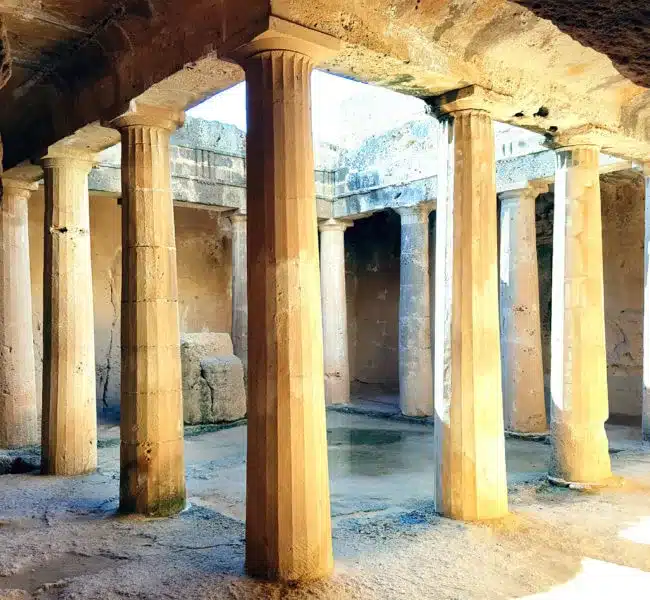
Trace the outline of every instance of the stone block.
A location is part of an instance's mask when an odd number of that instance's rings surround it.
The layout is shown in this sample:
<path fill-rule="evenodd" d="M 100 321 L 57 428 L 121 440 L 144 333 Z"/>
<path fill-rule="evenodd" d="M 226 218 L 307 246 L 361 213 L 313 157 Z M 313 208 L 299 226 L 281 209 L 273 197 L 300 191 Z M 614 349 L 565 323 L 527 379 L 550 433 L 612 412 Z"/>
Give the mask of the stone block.
<path fill-rule="evenodd" d="M 208 388 L 207 394 L 202 395 L 201 399 L 204 403 L 199 407 L 203 422 L 208 422 L 212 423 L 233 421 L 243 418 L 246 414 L 246 396 L 244 384 L 244 374 L 242 361 L 237 357 L 233 355 L 204 358 L 200 363 L 202 377 Z"/>
<path fill-rule="evenodd" d="M 215 423 L 212 407 L 212 396 L 210 388 L 202 375 L 201 361 L 209 357 L 224 357 L 233 355 L 233 347 L 230 335 L 226 333 L 205 332 L 184 334 L 181 338 L 181 361 L 183 388 L 183 411 L 185 424 Z"/>

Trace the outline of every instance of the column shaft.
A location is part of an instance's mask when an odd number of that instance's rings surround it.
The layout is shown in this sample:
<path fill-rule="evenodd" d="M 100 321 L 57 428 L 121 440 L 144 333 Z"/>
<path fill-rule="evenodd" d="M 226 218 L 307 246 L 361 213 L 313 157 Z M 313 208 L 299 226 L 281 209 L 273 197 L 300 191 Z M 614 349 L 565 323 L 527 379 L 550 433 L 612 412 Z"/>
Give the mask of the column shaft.
<path fill-rule="evenodd" d="M 345 265 L 344 232 L 349 224 L 332 219 L 320 224 L 320 264 L 323 320 L 323 339 L 325 386 L 325 399 L 327 404 L 350 403 L 350 382 L 348 345 L 347 303 L 345 281 Z"/>
<path fill-rule="evenodd" d="M 429 247 L 429 232 L 428 217 L 430 210 L 428 205 L 413 206 L 398 209 L 401 219 L 400 285 L 399 308 L 399 373 L 400 407 L 403 414 L 411 416 L 428 416 L 433 414 L 433 380 L 431 350 Z"/>
<path fill-rule="evenodd" d="M 305 54 L 286 50 L 256 52 L 244 61 L 247 85 L 247 179 L 248 211 L 256 217 L 249 222 L 248 249 L 249 345 L 246 564 L 250 574 L 284 580 L 310 579 L 328 574 L 333 567 L 326 437 L 321 305 L 310 108 L 310 76 L 314 64 Z"/>
<path fill-rule="evenodd" d="M 248 308 L 247 285 L 247 219 L 246 214 L 236 214 L 231 216 L 232 230 L 232 340 L 235 355 L 240 358 L 244 366 L 244 373 L 247 374 L 248 356 Z"/>
<path fill-rule="evenodd" d="M 44 273 L 42 469 L 44 474 L 73 475 L 95 470 L 97 462 L 97 445 L 95 359 L 93 305 L 89 216 L 88 174 L 92 166 L 91 159 L 65 156 L 48 156 L 43 161 L 45 189 L 45 250 Z"/>
<path fill-rule="evenodd" d="M 553 482 L 598 483 L 611 475 L 608 442 L 604 427 L 608 414 L 607 376 L 604 310 L 601 208 L 599 177 L 599 147 L 585 145 L 562 148 L 557 151 L 556 165 L 553 252 L 551 369 L 551 419 L 552 453 L 549 475 Z"/>
<path fill-rule="evenodd" d="M 500 517 L 507 513 L 507 494 L 502 404 L 497 269 L 497 219 L 493 128 L 490 113 L 480 110 L 468 109 L 454 112 L 442 122 L 440 147 L 441 161 L 436 238 L 435 410 L 436 418 L 435 436 L 437 449 L 436 506 L 438 511 L 452 518 L 472 520 Z"/>
<path fill-rule="evenodd" d="M 543 370 L 542 364 L 537 250 L 536 245 L 535 200 L 531 192 L 523 189 L 500 194 L 500 289 L 501 345 L 504 421 L 506 431 L 518 434 L 533 434 L 546 432 L 548 428 L 545 408 Z"/>
<path fill-rule="evenodd" d="M 642 439 L 647 442 L 650 442 L 650 280 L 649 276 L 650 262 L 650 163 L 646 163 L 643 168 L 645 185 L 645 228 L 644 251 L 644 309 L 643 332 L 643 389 L 642 412 Z"/>
<path fill-rule="evenodd" d="M 19 447 L 38 443 L 37 406 L 33 336 L 28 225 L 28 200 L 37 185 L 13 180 L 4 180 L 3 198 L 0 207 L 0 423 L 0 448 Z"/>
<path fill-rule="evenodd" d="M 169 156 L 169 136 L 178 123 L 174 118 L 157 115 L 150 116 L 144 108 L 142 113 L 130 113 L 112 122 L 120 130 L 122 141 L 122 283 L 121 332 L 122 358 L 121 401 L 120 510 L 163 517 L 180 511 L 185 505 L 182 398 L 176 252 Z"/>

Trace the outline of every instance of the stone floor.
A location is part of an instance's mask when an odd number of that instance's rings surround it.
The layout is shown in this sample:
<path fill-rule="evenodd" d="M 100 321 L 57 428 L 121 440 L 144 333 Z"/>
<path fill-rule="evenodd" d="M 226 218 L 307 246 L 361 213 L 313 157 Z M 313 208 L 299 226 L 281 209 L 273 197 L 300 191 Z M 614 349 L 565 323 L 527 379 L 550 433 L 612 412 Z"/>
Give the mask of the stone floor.
<path fill-rule="evenodd" d="M 507 454 L 512 516 L 491 524 L 465 524 L 441 518 L 433 512 L 433 431 L 430 425 L 403 421 L 390 416 L 380 418 L 346 412 L 328 412 L 329 449 L 336 572 L 331 580 L 304 587 L 279 586 L 251 580 L 243 575 L 245 425 L 217 431 L 194 428 L 186 434 L 187 481 L 191 506 L 177 518 L 156 520 L 116 517 L 118 487 L 118 429 L 102 427 L 98 472 L 84 477 L 52 478 L 35 475 L 7 475 L 0 477 L 0 598 L 79 599 L 170 598 L 287 599 L 475 599 L 530 598 L 549 600 L 616 597 L 645 598 L 650 588 L 650 451 L 641 447 L 638 429 L 623 425 L 609 427 L 614 472 L 624 477 L 624 486 L 595 493 L 581 493 L 547 486 L 544 476 L 550 447 L 538 441 L 507 440 Z"/>

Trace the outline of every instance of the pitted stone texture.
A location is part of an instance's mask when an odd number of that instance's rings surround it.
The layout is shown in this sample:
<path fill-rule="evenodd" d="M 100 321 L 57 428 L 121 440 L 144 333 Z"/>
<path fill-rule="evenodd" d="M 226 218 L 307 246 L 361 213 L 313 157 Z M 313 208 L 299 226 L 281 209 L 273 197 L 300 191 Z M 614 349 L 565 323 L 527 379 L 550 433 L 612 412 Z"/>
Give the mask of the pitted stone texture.
<path fill-rule="evenodd" d="M 411 416 L 430 416 L 434 412 L 431 346 L 429 240 L 429 219 L 430 205 L 425 204 L 397 209 L 401 217 L 400 286 L 399 309 L 399 360 L 400 408 L 403 414 Z"/>
<path fill-rule="evenodd" d="M 549 476 L 560 482 L 589 484 L 598 483 L 612 476 L 604 423 L 608 417 L 607 370 L 606 362 L 601 207 L 599 172 L 599 147 L 585 145 L 560 148 L 557 152 L 554 217 L 551 358 L 551 422 L 552 452 Z"/>
<path fill-rule="evenodd" d="M 500 194 L 500 292 L 501 346 L 504 422 L 506 431 L 523 434 L 533 434 L 546 432 L 548 428 L 545 407 L 542 356 L 535 212 L 535 197 L 531 190 L 524 188 Z"/>
<path fill-rule="evenodd" d="M 44 474 L 73 475 L 95 470 L 97 463 L 97 437 L 93 298 L 89 220 L 88 173 L 93 165 L 89 157 L 83 159 L 71 156 L 48 156 L 43 160 L 46 205 L 45 230 L 43 353 L 42 470 Z"/>
<path fill-rule="evenodd" d="M 120 130 L 122 142 L 122 235 L 123 261 L 121 345 L 122 349 L 121 406 L 120 510 L 163 517 L 181 511 L 185 504 L 185 484 L 183 446 L 182 396 L 175 233 L 169 161 L 169 133 L 178 124 L 178 116 L 136 106 L 134 111 L 112 122 Z"/>
<path fill-rule="evenodd" d="M 436 427 L 435 432 L 437 454 L 435 488 L 436 509 L 446 516 L 464 520 L 488 519 L 504 516 L 508 511 L 502 401 L 497 270 L 497 221 L 493 129 L 490 114 L 481 110 L 468 109 L 455 112 L 444 124 L 440 148 L 442 189 L 438 202 L 436 225 L 435 406 Z"/>
<path fill-rule="evenodd" d="M 31 286 L 28 229 L 28 201 L 32 191 L 37 186 L 17 181 L 5 180 L 0 210 L 0 425 L 0 448 L 11 448 L 36 444 L 39 438 L 39 431 L 36 390 L 34 346 L 32 316 L 32 291 Z"/>
<path fill-rule="evenodd" d="M 233 354 L 233 347 L 230 336 L 226 333 L 201 332 L 203 333 L 185 333 L 181 338 L 180 348 L 183 394 L 183 419 L 186 424 L 195 424 L 212 422 L 209 408 L 212 404 L 210 389 L 201 372 L 201 360 L 209 357 L 222 356 L 228 356 Z"/>
<path fill-rule="evenodd" d="M 314 63 L 303 51 L 267 50 L 254 54 L 242 62 L 246 72 L 248 132 L 247 151 L 247 211 L 256 216 L 248 221 L 249 317 L 248 436 L 246 522 L 246 568 L 252 575 L 288 581 L 308 580 L 328 575 L 333 567 L 325 412 L 321 303 L 310 108 L 310 77 Z"/>
<path fill-rule="evenodd" d="M 348 327 L 345 276 L 344 232 L 351 223 L 330 219 L 320 224 L 320 264 L 323 322 L 324 371 L 325 377 L 325 399 L 327 404 L 349 403 L 350 398 L 350 372 L 348 352 Z"/>
<path fill-rule="evenodd" d="M 644 441 L 650 442 L 650 384 L 647 382 L 650 377 L 650 289 L 649 285 L 650 253 L 650 163 L 645 163 L 644 168 L 645 198 L 645 223 L 644 256 L 644 300 L 643 335 L 643 377 L 644 381 L 643 388 L 642 415 L 642 437 Z"/>
<path fill-rule="evenodd" d="M 244 374 L 242 361 L 237 357 L 232 355 L 228 356 L 212 357 L 201 360 L 200 365 L 202 377 L 208 388 L 207 403 L 200 407 L 202 418 L 201 422 L 214 423 L 235 421 L 242 418 L 246 415 L 246 395 L 244 385 Z"/>

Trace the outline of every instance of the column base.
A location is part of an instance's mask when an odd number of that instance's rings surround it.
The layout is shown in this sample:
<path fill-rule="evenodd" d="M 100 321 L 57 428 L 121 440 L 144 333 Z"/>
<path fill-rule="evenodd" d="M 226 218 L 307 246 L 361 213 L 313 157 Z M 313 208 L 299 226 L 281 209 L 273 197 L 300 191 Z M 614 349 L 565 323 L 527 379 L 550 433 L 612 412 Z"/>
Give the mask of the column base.
<path fill-rule="evenodd" d="M 614 476 L 609 477 L 600 481 L 590 482 L 575 482 L 556 477 L 547 474 L 547 480 L 553 485 L 559 487 L 564 487 L 572 490 L 585 491 L 596 490 L 606 488 L 617 488 L 623 486 L 623 478 Z"/>
<path fill-rule="evenodd" d="M 523 432 L 512 430 L 505 430 L 506 437 L 518 439 L 524 439 L 534 441 L 544 441 L 548 438 L 550 434 L 549 430 L 538 432 Z"/>
<path fill-rule="evenodd" d="M 252 565 L 247 561 L 245 565 L 245 571 L 250 577 L 261 580 L 290 584 L 295 584 L 299 583 L 303 584 L 320 580 L 330 577 L 333 571 L 333 566 L 318 570 L 313 571 L 307 574 L 284 573 L 277 569 L 271 569 L 267 568 L 262 565 Z"/>

